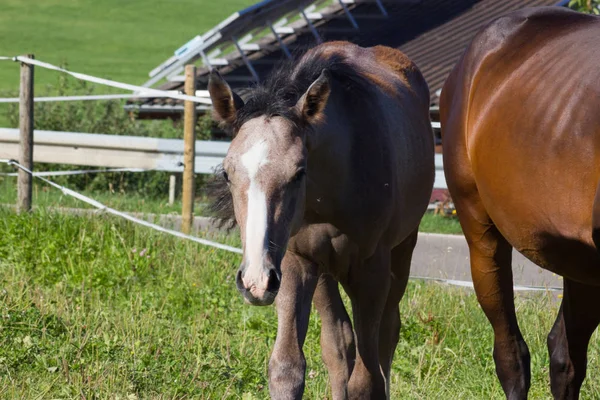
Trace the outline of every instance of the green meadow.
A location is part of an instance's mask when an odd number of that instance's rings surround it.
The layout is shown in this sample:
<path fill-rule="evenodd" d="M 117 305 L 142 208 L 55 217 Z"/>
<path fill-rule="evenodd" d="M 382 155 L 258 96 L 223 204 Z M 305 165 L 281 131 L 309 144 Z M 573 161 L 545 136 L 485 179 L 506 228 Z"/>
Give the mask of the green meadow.
<path fill-rule="evenodd" d="M 197 35 L 205 32 L 234 12 L 255 3 L 251 0 L 180 0 L 174 1 L 156 0 L 2 0 L 0 14 L 0 56 L 11 56 L 32 53 L 39 59 L 53 64 L 66 65 L 72 70 L 133 84 L 141 84 L 148 79 L 148 72 L 171 56 L 177 48 Z M 16 63 L 1 61 L 0 66 L 0 92 L 19 90 L 19 70 Z M 36 91 L 44 91 L 47 84 L 56 84 L 56 73 L 36 68 Z"/>
<path fill-rule="evenodd" d="M 269 354 L 274 342 L 277 324 L 274 307 L 261 308 L 245 305 L 235 287 L 234 278 L 241 257 L 185 241 L 101 215 L 83 217 L 40 211 L 21 215 L 0 207 L 0 390 L 2 399 L 267 399 L 267 369 Z M 412 280 L 401 305 L 403 325 L 394 363 L 391 384 L 392 399 L 504 399 L 494 372 L 491 349 L 492 331 L 471 291 Z M 532 399 L 549 399 L 548 358 L 544 341 L 558 309 L 556 293 L 517 295 L 516 301 L 519 320 L 532 355 Z M 307 361 L 306 399 L 330 399 L 327 374 L 321 361 L 319 342 L 320 320 L 314 312 L 304 350 Z M 600 371 L 600 342 L 596 334 L 590 345 L 588 377 L 583 388 L 583 398 L 600 398 L 600 384 L 596 378 Z M 220 237 L 223 242 L 239 245 L 236 238 Z"/>
<path fill-rule="evenodd" d="M 16 203 L 15 178 L 0 176 L 0 399 L 268 399 L 267 365 L 278 325 L 274 308 L 245 305 L 233 282 L 241 256 L 185 241 L 104 215 L 79 215 L 57 212 L 56 208 L 89 208 L 80 202 L 38 183 L 34 187 L 34 212 L 18 215 L 8 206 Z M 254 0 L 143 0 L 2 0 L 0 15 L 0 56 L 34 53 L 38 59 L 89 74 L 135 84 L 144 83 L 151 69 L 171 56 L 177 47 L 214 26 L 232 13 L 251 4 Z M 472 291 L 430 282 L 411 280 L 401 306 L 403 326 L 392 369 L 391 399 L 505 399 L 495 374 L 492 352 L 493 333 Z M 515 298 L 520 326 L 531 351 L 532 377 L 530 399 L 550 399 L 546 338 L 559 308 L 557 293 L 518 293 Z M 168 204 L 166 196 L 150 196 L 144 191 L 84 188 L 83 193 L 121 211 L 179 215 L 182 203 Z M 330 399 L 327 372 L 321 360 L 319 316 L 313 312 L 304 350 L 307 362 L 305 399 Z M 582 399 L 600 399 L 600 341 L 596 332 L 590 344 L 588 374 L 582 392 Z M 0 97 L 16 94 L 19 84 L 18 64 L 0 60 Z M 458 234 L 462 231 L 456 218 L 446 218 L 426 213 L 420 231 Z M 51 93 L 57 91 L 58 74 L 36 68 L 36 92 Z M 225 243 L 239 247 L 239 237 L 233 234 L 213 237 Z M 196 205 L 197 214 L 204 214 L 205 199 L 199 194 Z M 0 127 L 9 120 L 0 107 Z M 115 91 L 98 86 L 96 93 Z"/>

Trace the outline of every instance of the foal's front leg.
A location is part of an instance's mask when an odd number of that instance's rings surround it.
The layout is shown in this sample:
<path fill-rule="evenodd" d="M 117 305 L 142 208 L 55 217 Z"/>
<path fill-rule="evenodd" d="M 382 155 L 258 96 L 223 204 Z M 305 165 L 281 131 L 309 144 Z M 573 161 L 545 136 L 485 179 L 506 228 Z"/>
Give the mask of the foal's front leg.
<path fill-rule="evenodd" d="M 282 278 L 280 290 L 276 298 L 276 305 L 278 316 L 278 330 L 274 349 L 269 362 L 269 391 L 272 399 L 302 399 L 304 388 L 306 363 L 302 349 L 308 326 L 312 299 L 318 279 L 318 269 L 316 265 L 294 254 L 286 253 L 282 263 Z"/>

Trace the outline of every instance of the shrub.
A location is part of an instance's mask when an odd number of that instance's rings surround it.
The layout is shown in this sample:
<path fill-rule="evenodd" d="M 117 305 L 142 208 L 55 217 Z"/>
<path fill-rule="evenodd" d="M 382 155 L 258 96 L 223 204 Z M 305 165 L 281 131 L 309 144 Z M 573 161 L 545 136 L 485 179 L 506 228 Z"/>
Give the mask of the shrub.
<path fill-rule="evenodd" d="M 600 0 L 571 0 L 568 4 L 569 7 L 575 10 L 586 13 L 592 13 L 600 16 Z"/>
<path fill-rule="evenodd" d="M 34 129 L 73 132 L 96 133 L 178 139 L 183 138 L 183 129 L 181 121 L 165 120 L 139 120 L 134 113 L 124 111 L 124 100 L 102 100 L 98 101 L 44 102 L 34 103 Z M 108 173 L 59 177 L 53 178 L 56 182 L 76 190 L 134 192 L 151 197 L 164 196 L 168 191 L 169 172 L 150 171 L 143 173 Z M 60 74 L 56 86 L 48 86 L 43 95 L 63 96 L 72 95 L 90 95 L 95 93 L 95 88 L 86 82 L 73 80 L 67 76 Z M 209 140 L 212 136 L 213 124 L 209 114 L 197 118 L 197 140 Z M 19 121 L 18 104 L 13 103 L 3 109 L 5 119 L 13 127 L 18 127 Z M 39 171 L 50 171 L 93 168 L 93 167 L 56 164 L 36 164 L 35 169 Z M 203 184 L 203 177 L 197 176 L 197 187 Z M 10 93 L 11 97 L 17 97 L 18 93 Z M 1 167 L 2 171 L 7 171 L 6 167 Z"/>

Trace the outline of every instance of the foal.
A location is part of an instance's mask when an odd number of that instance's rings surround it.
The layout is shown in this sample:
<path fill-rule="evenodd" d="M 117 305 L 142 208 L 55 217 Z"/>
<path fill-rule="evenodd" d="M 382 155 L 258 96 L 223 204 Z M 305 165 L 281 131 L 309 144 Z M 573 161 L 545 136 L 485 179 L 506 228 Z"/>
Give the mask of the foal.
<path fill-rule="evenodd" d="M 330 42 L 310 50 L 293 65 L 275 72 L 265 84 L 254 88 L 244 102 L 215 71 L 211 76 L 209 87 L 216 118 L 233 131 L 233 137 L 221 174 L 224 190 L 216 206 L 236 220 L 241 232 L 244 254 L 236 279 L 237 286 L 247 303 L 266 306 L 276 301 L 278 320 L 277 337 L 269 365 L 269 390 L 273 399 L 302 398 L 306 364 L 302 349 L 308 325 L 312 300 L 322 319 L 322 354 L 330 375 L 333 399 L 385 398 L 393 354 L 399 338 L 400 321 L 398 305 L 405 290 L 419 222 L 427 207 L 434 179 L 434 147 L 429 115 L 429 93 L 427 85 L 417 67 L 399 51 L 381 46 L 364 48 L 345 42 Z M 354 331 L 340 296 L 338 281 L 350 297 L 354 320 Z"/>

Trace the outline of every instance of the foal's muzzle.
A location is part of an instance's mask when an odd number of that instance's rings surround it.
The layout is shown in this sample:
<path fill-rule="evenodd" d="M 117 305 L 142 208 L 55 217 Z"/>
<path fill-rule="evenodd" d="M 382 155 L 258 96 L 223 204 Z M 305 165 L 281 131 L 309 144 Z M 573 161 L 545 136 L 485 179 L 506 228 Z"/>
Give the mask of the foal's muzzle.
<path fill-rule="evenodd" d="M 272 304 L 279 290 L 281 282 L 281 274 L 273 264 L 269 263 L 262 266 L 260 272 L 248 273 L 246 264 L 242 261 L 236 277 L 236 286 L 247 302 L 252 305 L 265 306 Z"/>

